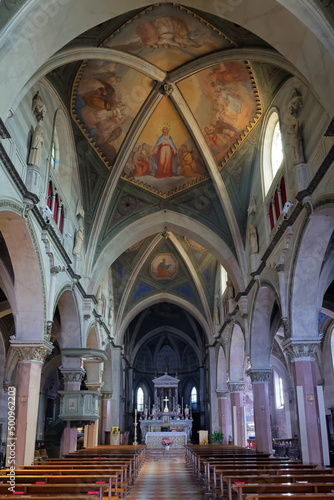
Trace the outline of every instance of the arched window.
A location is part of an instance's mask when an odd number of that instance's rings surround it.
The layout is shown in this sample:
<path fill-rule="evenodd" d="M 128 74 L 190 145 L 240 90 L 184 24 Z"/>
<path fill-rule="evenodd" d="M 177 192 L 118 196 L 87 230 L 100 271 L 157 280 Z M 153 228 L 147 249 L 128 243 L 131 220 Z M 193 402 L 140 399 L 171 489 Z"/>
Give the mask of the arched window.
<path fill-rule="evenodd" d="M 267 194 L 274 179 L 282 163 L 283 157 L 282 139 L 279 118 L 277 111 L 273 110 L 267 122 L 264 138 L 263 149 L 263 170 L 264 192 L 265 196 Z"/>
<path fill-rule="evenodd" d="M 137 391 L 137 402 L 136 400 L 137 406 L 137 411 L 140 412 L 144 410 L 144 392 L 142 388 L 140 386 Z"/>
<path fill-rule="evenodd" d="M 192 409 L 195 410 L 197 409 L 198 401 L 198 396 L 196 387 L 194 386 L 191 391 L 190 401 Z"/>
<path fill-rule="evenodd" d="M 283 381 L 276 371 L 274 371 L 274 381 L 275 399 L 275 403 L 276 409 L 280 409 L 284 408 L 284 398 Z"/>

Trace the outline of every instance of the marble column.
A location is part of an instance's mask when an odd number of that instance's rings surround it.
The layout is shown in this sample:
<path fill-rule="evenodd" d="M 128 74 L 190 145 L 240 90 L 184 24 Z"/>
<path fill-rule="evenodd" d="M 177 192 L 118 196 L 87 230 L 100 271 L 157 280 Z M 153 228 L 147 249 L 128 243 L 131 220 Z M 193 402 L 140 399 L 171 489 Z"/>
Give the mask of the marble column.
<path fill-rule="evenodd" d="M 38 413 L 41 373 L 46 356 L 52 352 L 53 346 L 50 342 L 44 341 L 31 341 L 11 340 L 11 349 L 17 353 L 19 361 L 18 366 L 16 411 L 16 448 L 15 453 L 16 457 L 15 466 L 33 464 L 34 458 Z"/>
<path fill-rule="evenodd" d="M 231 405 L 229 399 L 229 391 L 220 390 L 216 390 L 218 402 L 218 409 L 219 427 L 224 436 L 222 443 L 227 445 L 228 441 L 228 437 L 231 435 L 232 437 L 232 428 L 231 409 Z"/>
<path fill-rule="evenodd" d="M 112 424 L 111 423 L 111 405 L 112 391 L 107 392 L 103 391 L 102 393 L 101 410 L 101 440 L 102 444 L 111 444 L 108 442 L 106 442 L 106 438 L 107 434 L 105 433 L 110 433 Z"/>
<path fill-rule="evenodd" d="M 61 366 L 60 370 L 63 375 L 64 379 L 64 390 L 72 391 L 75 390 L 80 390 L 82 380 L 85 374 L 85 370 L 80 367 L 70 368 Z M 77 428 L 74 426 L 72 427 L 70 422 L 66 422 L 61 439 L 60 452 L 60 456 L 73 452 L 77 450 Z"/>
<path fill-rule="evenodd" d="M 320 428 L 320 423 L 323 419 L 324 415 L 320 415 L 316 373 L 315 366 L 315 362 L 320 342 L 318 337 L 314 339 L 289 339 L 283 345 L 287 353 L 292 364 L 294 380 L 296 391 L 297 408 L 299 431 L 299 437 L 300 447 L 303 463 L 308 464 L 316 464 L 323 465 L 328 457 L 324 457 L 321 430 L 323 435 L 325 430 Z M 322 414 L 326 410 L 322 407 Z"/>
<path fill-rule="evenodd" d="M 110 410 L 111 422 L 111 426 L 115 426 L 120 427 L 120 422 L 124 421 L 123 420 L 123 414 L 121 410 L 122 384 L 121 371 L 122 373 L 122 365 L 121 350 L 118 348 L 114 348 L 112 351 L 112 358 L 111 363 L 113 368 L 111 386 L 112 384 L 112 394 Z"/>
<path fill-rule="evenodd" d="M 233 439 L 233 444 L 239 446 L 246 447 L 245 426 L 245 419 L 243 399 L 243 394 L 245 386 L 243 381 L 232 381 L 228 383 L 228 387 L 230 391 L 231 403 L 232 417 Z"/>
<path fill-rule="evenodd" d="M 272 441 L 270 415 L 269 392 L 269 382 L 272 371 L 271 369 L 250 369 L 247 373 L 251 377 L 253 392 L 254 414 L 254 418 L 256 442 L 256 448 L 258 451 L 271 454 L 272 452 Z"/>

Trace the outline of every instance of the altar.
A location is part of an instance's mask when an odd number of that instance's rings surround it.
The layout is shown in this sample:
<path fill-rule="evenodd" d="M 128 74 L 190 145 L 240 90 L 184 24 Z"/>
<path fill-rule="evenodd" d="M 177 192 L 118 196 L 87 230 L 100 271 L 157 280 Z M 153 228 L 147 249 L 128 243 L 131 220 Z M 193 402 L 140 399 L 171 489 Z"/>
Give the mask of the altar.
<path fill-rule="evenodd" d="M 191 441 L 192 425 L 192 419 L 178 419 L 169 415 L 165 415 L 160 419 L 144 419 L 140 420 L 140 425 L 142 436 L 142 441 L 146 442 L 146 434 L 166 433 L 170 432 L 174 434 L 179 433 L 186 435 L 187 441 Z"/>
<path fill-rule="evenodd" d="M 187 442 L 187 432 L 147 432 L 145 436 L 145 443 L 148 448 L 158 449 L 162 449 L 165 447 L 162 443 L 162 439 L 170 439 L 172 442 L 171 448 L 184 448 Z"/>

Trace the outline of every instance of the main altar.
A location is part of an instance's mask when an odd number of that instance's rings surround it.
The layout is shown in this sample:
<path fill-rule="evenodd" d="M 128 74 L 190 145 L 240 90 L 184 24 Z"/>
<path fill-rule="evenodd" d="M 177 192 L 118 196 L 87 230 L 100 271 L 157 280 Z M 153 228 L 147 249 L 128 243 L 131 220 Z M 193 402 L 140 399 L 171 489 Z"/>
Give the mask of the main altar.
<path fill-rule="evenodd" d="M 183 406 L 183 398 L 180 403 L 178 396 L 178 389 L 179 379 L 169 376 L 166 372 L 163 376 L 153 379 L 154 389 L 154 402 L 152 410 L 146 406 L 139 420 L 142 438 L 142 442 L 146 443 L 148 447 L 158 448 L 163 446 L 161 442 L 164 437 L 168 436 L 173 442 L 173 447 L 183 447 L 187 442 L 191 440 L 192 426 L 192 419 L 188 405 Z"/>

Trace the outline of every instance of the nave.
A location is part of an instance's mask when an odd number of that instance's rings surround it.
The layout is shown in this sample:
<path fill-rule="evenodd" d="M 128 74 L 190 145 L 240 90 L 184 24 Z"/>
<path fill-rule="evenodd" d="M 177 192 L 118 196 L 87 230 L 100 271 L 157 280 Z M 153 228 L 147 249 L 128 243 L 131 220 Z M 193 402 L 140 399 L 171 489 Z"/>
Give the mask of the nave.
<path fill-rule="evenodd" d="M 184 455 L 176 454 L 171 450 L 154 455 L 148 453 L 145 462 L 133 487 L 126 497 L 126 500 L 200 500 L 204 500 L 205 496 L 204 491 L 196 480 L 191 470 L 185 461 Z"/>

